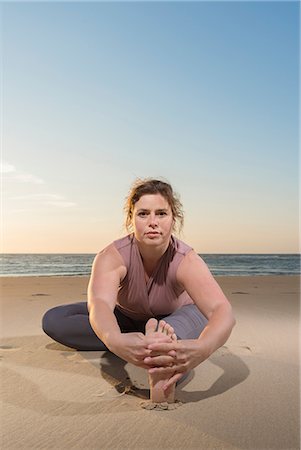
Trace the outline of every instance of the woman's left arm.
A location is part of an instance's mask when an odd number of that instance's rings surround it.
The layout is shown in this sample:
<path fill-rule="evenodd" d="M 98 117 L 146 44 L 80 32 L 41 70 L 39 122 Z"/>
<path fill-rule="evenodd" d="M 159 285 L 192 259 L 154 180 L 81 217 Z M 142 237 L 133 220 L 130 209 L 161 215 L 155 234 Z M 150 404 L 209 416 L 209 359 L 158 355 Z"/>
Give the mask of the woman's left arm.
<path fill-rule="evenodd" d="M 183 286 L 198 308 L 205 316 L 209 322 L 200 335 L 198 339 L 202 346 L 203 350 L 208 357 L 227 341 L 235 324 L 235 320 L 233 314 L 231 305 L 218 284 L 212 275 L 205 262 L 193 250 L 188 253 L 179 266 L 177 274 L 177 280 Z"/>
<path fill-rule="evenodd" d="M 175 363 L 173 368 L 156 367 L 149 369 L 150 373 L 169 372 L 173 369 L 174 373 L 165 387 L 167 388 L 172 384 L 180 379 L 184 372 L 190 370 L 198 365 L 207 358 L 227 341 L 235 324 L 235 320 L 232 311 L 232 307 L 218 284 L 215 280 L 204 261 L 192 250 L 184 258 L 178 268 L 177 275 L 177 280 L 179 284 L 183 286 L 198 308 L 209 321 L 201 333 L 198 339 L 190 340 L 180 340 L 174 343 L 168 344 L 151 344 L 148 348 L 159 353 L 175 352 Z M 153 365 L 160 365 L 160 356 L 151 358 Z"/>

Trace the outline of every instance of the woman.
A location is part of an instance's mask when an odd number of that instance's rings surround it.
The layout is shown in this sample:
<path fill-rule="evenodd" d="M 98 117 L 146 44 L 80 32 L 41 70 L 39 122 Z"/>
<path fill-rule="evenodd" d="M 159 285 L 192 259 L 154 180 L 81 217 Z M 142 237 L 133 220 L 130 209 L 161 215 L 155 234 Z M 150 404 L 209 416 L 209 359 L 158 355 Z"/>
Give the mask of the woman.
<path fill-rule="evenodd" d="M 159 180 L 147 179 L 137 181 L 131 191 L 126 204 L 126 227 L 134 231 L 125 237 L 110 244 L 95 257 L 88 289 L 88 302 L 59 306 L 48 311 L 43 318 L 43 329 L 49 336 L 65 345 L 81 350 L 109 350 L 126 361 L 149 370 L 149 375 L 152 401 L 173 401 L 175 384 L 189 371 L 206 359 L 216 350 L 226 342 L 235 323 L 230 304 L 204 262 L 193 249 L 178 239 L 172 234 L 178 224 L 183 225 L 182 206 L 169 184 Z"/>

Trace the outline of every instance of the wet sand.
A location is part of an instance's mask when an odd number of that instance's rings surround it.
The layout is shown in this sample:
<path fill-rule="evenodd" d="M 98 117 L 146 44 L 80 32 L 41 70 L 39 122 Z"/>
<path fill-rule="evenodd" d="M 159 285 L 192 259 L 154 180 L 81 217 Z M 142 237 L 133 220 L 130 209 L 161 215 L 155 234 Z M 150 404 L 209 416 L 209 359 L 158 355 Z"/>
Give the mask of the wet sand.
<path fill-rule="evenodd" d="M 258 276 L 254 277 L 215 277 L 233 306 L 237 324 L 228 342 L 206 361 L 196 368 L 184 382 L 176 388 L 176 397 L 181 406 L 172 410 L 144 409 L 140 406 L 149 398 L 147 371 L 126 363 L 108 352 L 79 352 L 52 341 L 41 329 L 41 318 L 48 309 L 57 305 L 86 300 L 87 277 L 22 277 L 0 278 L 1 290 L 1 385 L 2 389 L 1 426 L 2 431 L 1 448 L 5 449 L 163 449 L 300 449 L 299 418 L 299 359 L 298 338 L 300 281 L 298 276 Z"/>

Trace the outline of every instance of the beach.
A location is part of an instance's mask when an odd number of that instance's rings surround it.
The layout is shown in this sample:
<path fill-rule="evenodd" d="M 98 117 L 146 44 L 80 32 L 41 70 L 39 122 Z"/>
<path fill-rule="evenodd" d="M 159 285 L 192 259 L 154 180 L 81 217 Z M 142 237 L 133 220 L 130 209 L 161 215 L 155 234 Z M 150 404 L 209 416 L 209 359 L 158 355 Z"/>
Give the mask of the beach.
<path fill-rule="evenodd" d="M 232 305 L 237 323 L 227 343 L 193 371 L 187 379 L 176 388 L 176 398 L 183 404 L 176 409 L 168 411 L 144 410 L 140 404 L 149 397 L 147 371 L 126 363 L 108 352 L 77 351 L 55 342 L 44 333 L 41 327 L 42 315 L 56 305 L 85 301 L 88 277 L 46 277 L 1 277 L 1 400 L 1 449 L 8 449 L 221 449 L 300 449 L 299 412 L 299 355 L 298 340 L 300 281 L 299 276 L 247 276 L 215 277 Z"/>

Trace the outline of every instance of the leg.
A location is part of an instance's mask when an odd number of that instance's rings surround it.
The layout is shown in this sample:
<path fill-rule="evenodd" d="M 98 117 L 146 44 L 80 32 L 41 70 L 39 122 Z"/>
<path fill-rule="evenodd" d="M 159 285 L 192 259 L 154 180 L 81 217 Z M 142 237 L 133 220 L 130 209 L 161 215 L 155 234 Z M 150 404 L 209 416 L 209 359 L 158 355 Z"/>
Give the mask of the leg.
<path fill-rule="evenodd" d="M 159 374 L 149 374 L 150 398 L 153 403 L 160 403 L 164 402 L 173 403 L 175 400 L 175 385 L 171 386 L 167 391 L 162 390 L 165 383 L 170 377 L 163 376 Z M 146 335 L 151 335 L 156 331 L 164 333 L 171 337 L 172 339 L 176 340 L 176 336 L 172 327 L 163 320 L 160 320 L 159 325 L 157 319 L 151 318 L 147 323 L 145 329 Z"/>
<path fill-rule="evenodd" d="M 196 305 L 192 304 L 190 305 L 186 305 L 180 308 L 173 313 L 168 316 L 164 317 L 163 320 L 172 326 L 176 335 L 178 339 L 197 339 L 205 327 L 207 325 L 208 321 L 205 316 L 201 313 Z"/>
<path fill-rule="evenodd" d="M 53 339 L 58 342 L 69 347 L 84 351 L 90 350 L 95 351 L 103 351 L 108 350 L 104 344 L 97 336 L 90 325 L 87 304 L 87 302 L 78 302 L 80 303 L 70 304 L 55 307 L 46 312 L 42 320 L 42 325 L 43 331 Z M 122 332 L 135 330 L 133 321 L 120 312 L 116 307 L 114 313 Z"/>

